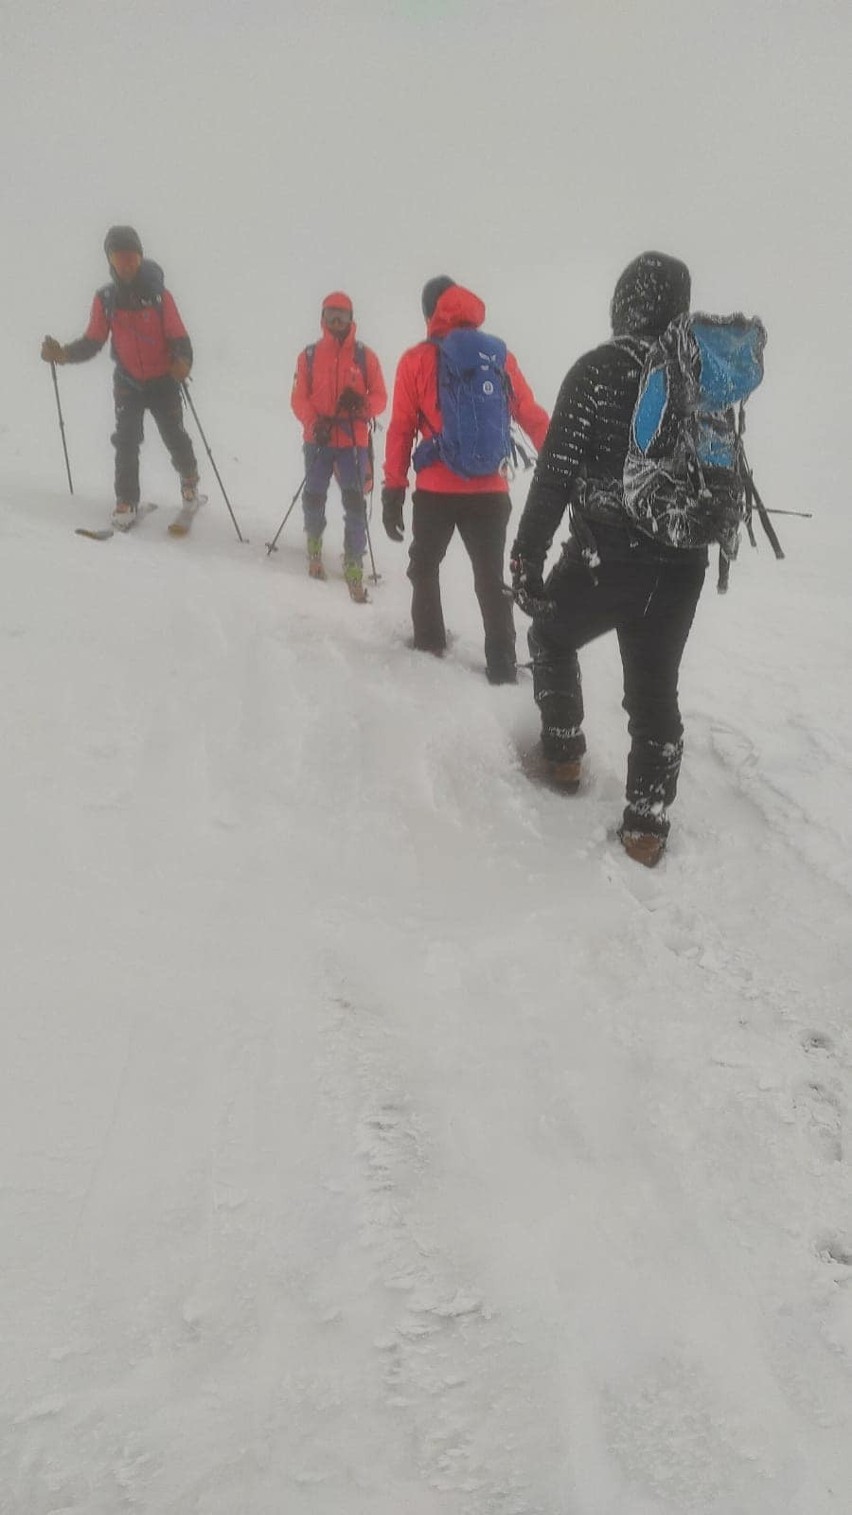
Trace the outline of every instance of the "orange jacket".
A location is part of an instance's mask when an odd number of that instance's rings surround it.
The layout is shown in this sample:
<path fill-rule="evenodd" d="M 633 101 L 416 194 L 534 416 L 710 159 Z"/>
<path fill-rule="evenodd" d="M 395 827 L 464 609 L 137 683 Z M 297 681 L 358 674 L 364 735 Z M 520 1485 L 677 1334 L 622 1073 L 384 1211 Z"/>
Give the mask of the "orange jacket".
<path fill-rule="evenodd" d="M 387 406 L 387 393 L 379 361 L 375 353 L 363 344 L 364 372 L 356 354 L 356 327 L 353 321 L 341 342 L 323 326 L 321 338 L 299 354 L 291 395 L 291 408 L 302 424 L 305 442 L 314 442 L 314 426 L 318 419 L 337 415 L 339 395 L 349 387 L 365 397 L 360 416 L 351 422 L 347 419 L 333 428 L 329 445 L 337 447 L 366 446 L 369 438 L 368 421 L 380 415 Z M 340 292 L 326 297 L 324 305 L 352 306 L 349 298 Z"/>
<path fill-rule="evenodd" d="M 395 379 L 392 413 L 386 438 L 384 480 L 387 487 L 407 487 L 412 448 L 417 434 L 432 435 L 441 430 L 441 415 L 438 405 L 438 351 L 433 341 L 424 341 L 405 352 L 399 362 Z M 440 296 L 427 326 L 429 338 L 440 337 L 456 327 L 480 327 L 485 319 L 485 305 L 476 295 L 455 284 Z M 537 402 L 513 355 L 508 352 L 506 370 L 511 386 L 510 413 L 538 449 L 542 447 L 549 423 L 548 414 Z M 417 473 L 417 488 L 442 493 L 479 493 L 508 492 L 509 484 L 504 475 L 498 473 L 487 477 L 465 478 L 454 473 L 438 460 Z"/>

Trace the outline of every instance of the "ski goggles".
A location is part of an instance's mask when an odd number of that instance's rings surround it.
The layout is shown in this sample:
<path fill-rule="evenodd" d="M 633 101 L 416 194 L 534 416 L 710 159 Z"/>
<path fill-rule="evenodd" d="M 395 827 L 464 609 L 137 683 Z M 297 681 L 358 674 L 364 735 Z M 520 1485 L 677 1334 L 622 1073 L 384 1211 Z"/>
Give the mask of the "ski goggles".
<path fill-rule="evenodd" d="M 331 324 L 332 322 L 341 321 L 348 324 L 352 321 L 352 311 L 348 308 L 332 306 L 323 307 L 322 318 L 327 324 Z"/>

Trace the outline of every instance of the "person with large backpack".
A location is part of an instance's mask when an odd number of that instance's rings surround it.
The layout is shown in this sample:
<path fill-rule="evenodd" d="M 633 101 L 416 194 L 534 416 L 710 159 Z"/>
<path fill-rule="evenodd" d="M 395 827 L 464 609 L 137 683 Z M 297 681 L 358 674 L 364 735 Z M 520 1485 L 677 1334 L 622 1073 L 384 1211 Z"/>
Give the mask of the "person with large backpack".
<path fill-rule="evenodd" d="M 302 500 L 310 576 L 323 581 L 327 576 L 322 557 L 322 541 L 326 523 L 325 505 L 332 476 L 340 487 L 344 512 L 344 574 L 352 599 L 361 604 L 368 599 L 363 580 L 363 559 L 367 545 L 366 495 L 372 487 L 372 423 L 386 408 L 387 391 L 377 354 L 358 340 L 351 298 L 339 290 L 324 298 L 321 313 L 322 336 L 299 353 L 291 396 L 291 408 L 303 427 L 305 478 Z"/>
<path fill-rule="evenodd" d="M 447 647 L 439 580 L 440 565 L 457 527 L 473 566 L 475 590 L 484 622 L 487 677 L 494 684 L 514 683 L 517 677 L 512 603 L 503 581 L 506 530 L 511 510 L 508 476 L 512 454 L 511 421 L 515 420 L 538 448 L 547 433 L 548 415 L 537 402 L 516 361 L 502 341 L 481 331 L 486 308 L 478 297 L 446 276 L 435 277 L 424 286 L 421 302 L 428 338 L 404 353 L 397 368 L 391 418 L 386 439 L 384 488 L 382 492 L 383 522 L 390 540 L 404 540 L 403 508 L 411 462 L 416 472 L 408 576 L 412 584 L 413 647 L 440 656 Z"/>
<path fill-rule="evenodd" d="M 130 226 L 112 226 L 106 234 L 104 249 L 110 268 L 111 283 L 100 288 L 94 297 L 85 335 L 64 346 L 51 336 L 45 337 L 41 351 L 42 360 L 55 364 L 77 364 L 95 357 L 110 336 L 114 371 L 115 430 L 111 438 L 115 451 L 115 504 L 112 520 L 117 529 L 126 530 L 135 523 L 140 500 L 139 457 L 146 410 L 151 412 L 180 479 L 183 508 L 198 506 L 198 469 L 192 442 L 183 424 L 181 386 L 189 376 L 193 360 L 193 348 L 172 294 L 167 290 L 160 265 L 144 257 L 140 235 Z"/>
<path fill-rule="evenodd" d="M 678 259 L 650 251 L 636 258 L 619 277 L 611 304 L 612 339 L 581 357 L 564 380 L 511 553 L 512 586 L 516 602 L 533 619 L 529 635 L 535 694 L 541 717 L 540 765 L 547 780 L 570 793 L 578 790 L 586 744 L 578 648 L 614 629 L 619 641 L 631 743 L 620 841 L 632 859 L 654 867 L 665 849 L 682 758 L 683 728 L 678 702 L 678 672 L 705 577 L 710 542 L 719 543 L 722 589 L 748 507 L 749 473 L 742 454 L 742 403 L 762 377 L 763 326 L 757 320 L 689 316 L 691 274 Z M 543 578 L 545 559 L 566 509 L 570 507 L 570 537 L 546 582 Z"/>

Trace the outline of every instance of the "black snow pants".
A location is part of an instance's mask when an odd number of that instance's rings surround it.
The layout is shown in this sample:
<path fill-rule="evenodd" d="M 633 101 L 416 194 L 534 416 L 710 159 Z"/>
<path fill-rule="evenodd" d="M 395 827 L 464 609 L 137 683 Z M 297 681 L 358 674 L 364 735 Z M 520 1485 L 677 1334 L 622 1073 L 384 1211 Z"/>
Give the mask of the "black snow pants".
<path fill-rule="evenodd" d="M 116 367 L 113 384 L 116 422 L 111 440 L 116 451 L 115 468 L 115 498 L 118 503 L 138 505 L 140 500 L 139 463 L 139 450 L 143 439 L 145 410 L 151 412 L 174 467 L 183 481 L 196 481 L 198 474 L 197 463 L 191 440 L 184 426 L 180 385 L 168 375 L 148 381 L 134 381 Z"/>
<path fill-rule="evenodd" d="M 412 585 L 412 617 L 415 648 L 440 654 L 447 647 L 438 571 L 456 528 L 459 532 L 473 566 L 474 586 L 483 619 L 485 635 L 485 654 L 488 674 L 495 682 L 514 677 L 516 662 L 512 600 L 504 585 L 505 540 L 511 505 L 507 492 L 449 494 L 415 489 L 413 496 L 412 537 L 408 575 Z"/>
<path fill-rule="evenodd" d="M 623 705 L 628 714 L 631 743 L 627 770 L 625 828 L 667 836 L 669 828 L 667 810 L 675 798 L 683 748 L 683 729 L 678 702 L 678 672 L 707 569 L 701 555 L 663 561 L 648 558 L 602 561 L 598 569 L 598 581 L 595 585 L 572 540 L 546 583 L 547 595 L 556 607 L 552 618 L 533 621 L 529 634 L 536 702 L 540 708 L 542 749 L 546 757 L 572 759 L 584 753 L 582 684 L 577 650 L 608 631 L 616 630 L 623 668 Z"/>

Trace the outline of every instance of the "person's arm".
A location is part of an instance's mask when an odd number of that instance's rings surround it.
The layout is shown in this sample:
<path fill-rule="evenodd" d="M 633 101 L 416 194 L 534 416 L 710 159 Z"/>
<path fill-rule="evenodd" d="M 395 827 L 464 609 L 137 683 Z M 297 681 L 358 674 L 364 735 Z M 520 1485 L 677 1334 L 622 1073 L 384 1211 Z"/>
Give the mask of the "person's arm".
<path fill-rule="evenodd" d="M 45 361 L 62 364 L 72 364 L 84 362 L 95 356 L 101 349 L 109 336 L 110 323 L 99 292 L 93 298 L 88 325 L 84 335 L 65 345 L 60 344 L 53 337 L 46 337 L 43 342 L 41 355 Z"/>
<path fill-rule="evenodd" d="M 319 418 L 319 413 L 314 405 L 310 390 L 306 352 L 302 351 L 298 358 L 291 393 L 291 409 L 305 429 L 305 435 L 311 439 L 316 422 Z"/>
<path fill-rule="evenodd" d="M 193 361 L 193 351 L 191 342 L 175 302 L 169 291 L 164 290 L 162 300 L 163 330 L 171 361 L 170 374 L 178 382 L 182 382 L 189 376 Z"/>
<path fill-rule="evenodd" d="M 395 379 L 391 417 L 386 437 L 384 471 L 385 487 L 405 490 L 408 485 L 408 473 L 414 440 L 417 433 L 420 410 L 415 383 L 417 357 L 415 349 L 411 349 L 400 359 Z"/>
<path fill-rule="evenodd" d="M 507 353 L 506 371 L 511 385 L 510 413 L 512 417 L 529 437 L 538 451 L 543 447 L 550 419 L 546 411 L 537 402 L 529 384 L 519 367 L 513 353 Z"/>
<path fill-rule="evenodd" d="M 541 572 L 554 536 L 572 496 L 575 483 L 587 460 L 594 428 L 596 405 L 593 376 L 585 358 L 581 358 L 569 372 L 562 384 L 551 421 L 539 453 L 534 475 L 519 527 L 512 555 L 523 559 Z"/>

